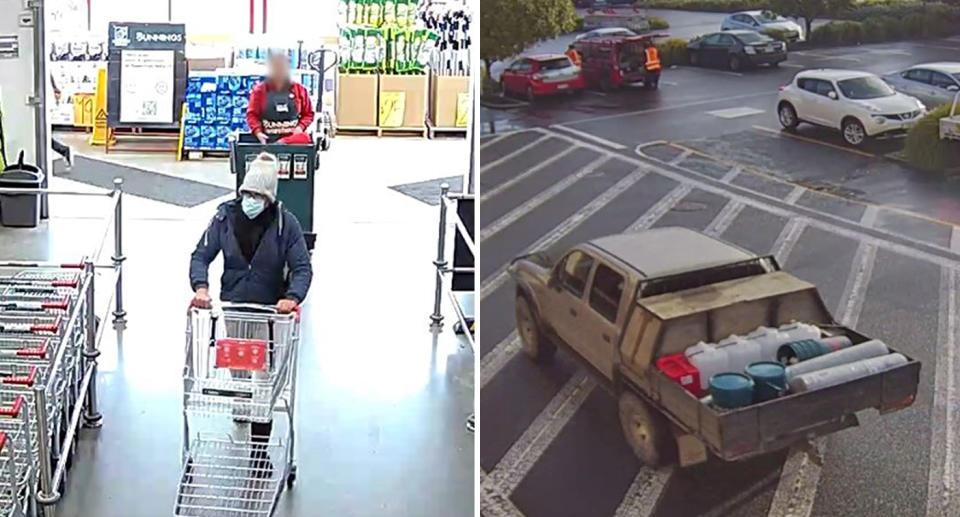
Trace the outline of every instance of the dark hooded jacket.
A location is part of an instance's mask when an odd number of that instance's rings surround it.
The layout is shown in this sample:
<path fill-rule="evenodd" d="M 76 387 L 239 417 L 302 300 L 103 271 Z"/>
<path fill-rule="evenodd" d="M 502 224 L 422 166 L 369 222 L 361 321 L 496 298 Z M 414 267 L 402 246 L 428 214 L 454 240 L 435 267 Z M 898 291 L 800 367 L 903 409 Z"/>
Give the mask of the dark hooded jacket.
<path fill-rule="evenodd" d="M 235 218 L 241 210 L 240 201 L 236 199 L 221 204 L 191 256 L 190 269 L 190 283 L 193 290 L 208 286 L 208 266 L 221 251 L 224 256 L 224 270 L 221 279 L 221 300 L 240 303 L 274 304 L 285 297 L 303 303 L 312 280 L 312 269 L 310 257 L 299 221 L 279 203 L 276 207 L 277 214 L 266 228 L 250 262 L 245 258 L 235 234 Z"/>

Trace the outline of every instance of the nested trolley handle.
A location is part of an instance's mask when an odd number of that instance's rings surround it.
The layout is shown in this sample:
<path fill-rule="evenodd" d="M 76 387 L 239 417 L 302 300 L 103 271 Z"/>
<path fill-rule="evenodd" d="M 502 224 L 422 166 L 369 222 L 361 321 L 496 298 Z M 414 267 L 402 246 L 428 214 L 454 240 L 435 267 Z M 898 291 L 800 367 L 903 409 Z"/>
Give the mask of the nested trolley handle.
<path fill-rule="evenodd" d="M 9 407 L 0 407 L 0 417 L 18 418 L 21 410 L 24 404 L 24 399 L 23 395 L 18 395 L 13 404 Z M 3 440 L 0 440 L 0 450 L 2 450 L 3 446 L 2 444 L 6 437 L 5 433 L 1 433 L 3 436 Z"/>
<path fill-rule="evenodd" d="M 37 375 L 37 366 L 32 366 L 29 373 L 26 375 L 8 375 L 4 376 L 0 379 L 0 383 L 5 384 L 16 385 L 33 386 Z"/>

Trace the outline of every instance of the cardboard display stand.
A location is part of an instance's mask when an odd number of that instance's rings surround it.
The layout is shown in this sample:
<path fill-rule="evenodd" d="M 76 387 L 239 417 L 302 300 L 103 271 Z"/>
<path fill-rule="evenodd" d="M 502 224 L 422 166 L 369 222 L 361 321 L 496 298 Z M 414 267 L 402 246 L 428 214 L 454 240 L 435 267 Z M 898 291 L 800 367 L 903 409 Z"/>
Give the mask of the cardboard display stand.
<path fill-rule="evenodd" d="M 338 128 L 349 129 L 376 129 L 378 125 L 379 76 L 375 74 L 339 74 L 338 79 L 339 83 L 336 99 L 336 120 Z"/>
<path fill-rule="evenodd" d="M 470 76 L 441 76 L 431 73 L 430 87 L 429 120 L 432 127 L 438 129 L 447 128 L 465 130 L 465 125 L 458 125 L 458 102 L 461 95 L 469 95 Z"/>
<path fill-rule="evenodd" d="M 380 76 L 379 85 L 380 98 L 389 93 L 402 93 L 402 107 L 403 111 L 402 120 L 399 126 L 383 126 L 384 121 L 380 121 L 381 130 L 424 130 L 425 126 L 428 90 L 427 75 L 392 75 L 384 74 Z"/>

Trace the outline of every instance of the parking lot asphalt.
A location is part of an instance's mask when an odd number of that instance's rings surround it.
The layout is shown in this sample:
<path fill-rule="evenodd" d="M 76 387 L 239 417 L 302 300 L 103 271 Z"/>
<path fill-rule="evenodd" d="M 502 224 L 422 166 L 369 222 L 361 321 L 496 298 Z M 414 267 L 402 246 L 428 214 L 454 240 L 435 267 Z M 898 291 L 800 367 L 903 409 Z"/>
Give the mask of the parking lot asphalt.
<path fill-rule="evenodd" d="M 949 204 L 919 212 L 908 201 L 913 195 L 945 200 L 944 185 L 925 186 L 906 169 L 871 150 L 862 155 L 752 127 L 770 124 L 769 102 L 752 104 L 766 113 L 753 120 L 718 120 L 704 111 L 744 105 L 745 99 L 728 98 L 697 105 L 636 113 L 578 123 L 572 116 L 559 127 L 543 126 L 481 138 L 479 239 L 481 248 L 479 349 L 481 357 L 480 425 L 481 511 L 486 517 L 723 516 L 944 516 L 960 514 L 955 423 L 957 354 L 957 273 L 960 268 L 960 236 L 946 218 L 956 213 Z M 650 469 L 637 462 L 620 434 L 615 400 L 565 352 L 545 366 L 532 363 L 521 351 L 514 324 L 514 287 L 504 271 L 509 259 L 535 249 L 561 250 L 594 237 L 658 226 L 682 226 L 706 232 L 759 253 L 773 253 L 785 269 L 816 284 L 836 317 L 865 334 L 881 339 L 923 363 L 917 401 L 906 410 L 879 417 L 873 410 L 861 416 L 861 426 L 836 433 L 816 445 L 822 448 L 822 468 L 800 450 L 783 451 L 733 465 L 716 461 L 690 468 Z M 692 80 L 687 90 L 710 90 Z M 673 114 L 687 121 L 664 125 Z M 728 80 L 719 73 L 714 89 Z M 870 176 L 887 183 L 881 191 Z M 614 97 L 645 94 L 627 91 Z M 804 131 L 814 141 L 824 137 Z"/>

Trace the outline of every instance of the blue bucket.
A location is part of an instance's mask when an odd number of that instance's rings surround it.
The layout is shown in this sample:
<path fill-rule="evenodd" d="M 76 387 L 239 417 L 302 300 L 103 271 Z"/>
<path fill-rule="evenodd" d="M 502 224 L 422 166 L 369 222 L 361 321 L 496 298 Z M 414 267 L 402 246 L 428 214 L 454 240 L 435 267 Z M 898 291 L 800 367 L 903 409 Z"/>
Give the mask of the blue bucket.
<path fill-rule="evenodd" d="M 720 408 L 733 409 L 748 406 L 753 403 L 754 389 L 754 381 L 748 376 L 744 374 L 732 372 L 715 374 L 711 377 L 709 383 L 710 392 L 714 404 Z"/>
<path fill-rule="evenodd" d="M 754 382 L 754 398 L 756 402 L 762 402 L 776 398 L 786 392 L 786 371 L 784 366 L 780 362 L 767 361 L 753 363 L 747 366 L 745 372 Z"/>

